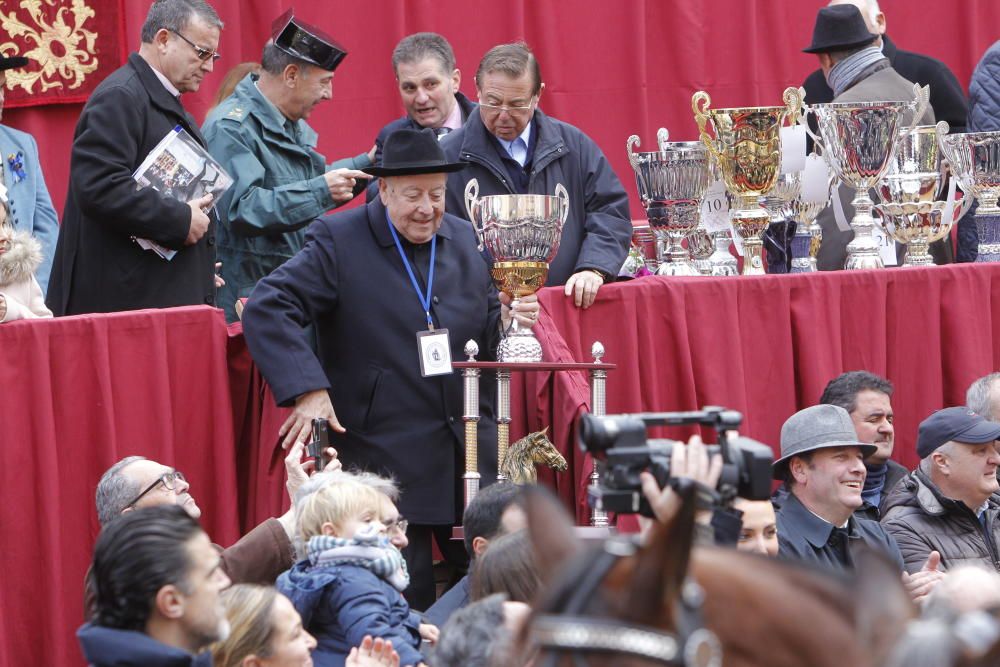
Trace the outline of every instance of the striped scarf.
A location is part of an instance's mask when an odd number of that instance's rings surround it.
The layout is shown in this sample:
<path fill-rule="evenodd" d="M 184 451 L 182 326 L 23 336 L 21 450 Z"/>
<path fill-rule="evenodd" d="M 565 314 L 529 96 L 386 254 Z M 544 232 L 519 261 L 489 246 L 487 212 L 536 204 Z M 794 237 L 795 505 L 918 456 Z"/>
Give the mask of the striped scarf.
<path fill-rule="evenodd" d="M 860 51 L 837 63 L 830 71 L 827 77 L 827 81 L 834 94 L 835 99 L 852 85 L 863 71 L 875 63 L 885 58 L 879 46 L 871 46 Z"/>
<path fill-rule="evenodd" d="M 321 535 L 311 537 L 307 544 L 307 556 L 312 565 L 319 567 L 344 564 L 359 566 L 369 570 L 389 583 L 399 591 L 403 591 L 409 584 L 409 576 L 405 562 L 399 550 L 389 542 L 387 537 L 379 532 L 374 525 L 368 525 L 357 533 L 352 539 Z"/>

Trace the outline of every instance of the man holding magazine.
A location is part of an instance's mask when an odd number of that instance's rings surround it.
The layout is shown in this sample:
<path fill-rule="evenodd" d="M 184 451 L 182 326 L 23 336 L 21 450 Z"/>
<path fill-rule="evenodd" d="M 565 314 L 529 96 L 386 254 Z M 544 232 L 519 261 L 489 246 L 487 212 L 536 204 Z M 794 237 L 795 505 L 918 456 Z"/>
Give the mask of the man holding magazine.
<path fill-rule="evenodd" d="M 184 202 L 150 187 L 139 187 L 133 175 L 162 141 L 178 126 L 203 148 L 204 141 L 195 120 L 184 110 L 178 96 L 198 90 L 205 75 L 212 71 L 223 22 L 205 0 L 155 0 L 143 24 L 140 50 L 130 55 L 127 62 L 98 86 L 84 107 L 75 132 L 70 164 L 70 186 L 50 280 L 46 305 L 58 315 L 215 303 L 215 234 L 211 194 Z"/>

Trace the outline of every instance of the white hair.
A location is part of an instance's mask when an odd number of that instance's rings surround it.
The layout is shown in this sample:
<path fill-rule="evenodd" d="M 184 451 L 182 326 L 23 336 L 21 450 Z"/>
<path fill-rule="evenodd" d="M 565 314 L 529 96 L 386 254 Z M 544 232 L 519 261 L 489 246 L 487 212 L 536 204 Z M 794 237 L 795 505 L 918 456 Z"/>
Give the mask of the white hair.
<path fill-rule="evenodd" d="M 1000 420 L 1000 415 L 994 415 L 991 411 L 991 398 L 993 391 L 994 385 L 1000 378 L 1000 372 L 995 372 L 980 378 L 973 382 L 968 389 L 966 397 L 966 404 L 969 409 L 990 421 L 996 421 Z"/>

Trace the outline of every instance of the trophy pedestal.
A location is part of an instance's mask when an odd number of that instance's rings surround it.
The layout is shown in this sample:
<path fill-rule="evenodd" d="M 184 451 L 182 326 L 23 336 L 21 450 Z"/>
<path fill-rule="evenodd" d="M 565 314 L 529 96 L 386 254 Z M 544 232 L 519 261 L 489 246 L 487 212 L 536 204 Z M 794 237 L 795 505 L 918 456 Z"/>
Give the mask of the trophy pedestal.
<path fill-rule="evenodd" d="M 976 261 L 978 263 L 995 262 L 1000 261 L 1000 209 L 986 208 L 981 204 L 975 215 L 975 219 L 978 235 L 978 251 Z"/>
<path fill-rule="evenodd" d="M 797 225 L 796 231 L 791 241 L 791 262 L 790 273 L 807 273 L 817 271 L 815 261 L 811 255 L 810 249 L 811 249 L 813 238 L 810 230 L 802 225 Z"/>
<path fill-rule="evenodd" d="M 521 329 L 510 332 L 500 343 L 497 350 L 497 360 L 502 363 L 538 363 L 542 361 L 542 349 L 540 343 L 530 330 Z"/>
<path fill-rule="evenodd" d="M 903 266 L 930 266 L 934 265 L 933 258 L 929 252 L 929 240 L 925 237 L 919 237 L 911 240 L 906 246 L 906 251 Z"/>
<path fill-rule="evenodd" d="M 845 269 L 850 270 L 879 269 L 884 268 L 877 243 L 873 235 L 875 220 L 871 214 L 873 203 L 865 191 L 859 190 L 852 204 L 855 209 L 856 213 L 850 224 L 855 235 L 853 240 L 847 246 L 848 255 L 845 264 Z"/>
<path fill-rule="evenodd" d="M 715 249 L 709 258 L 710 270 L 710 276 L 735 276 L 739 273 L 737 259 L 730 253 L 731 237 L 728 231 L 711 232 L 711 236 Z"/>
<path fill-rule="evenodd" d="M 746 208 L 732 211 L 731 218 L 734 230 L 743 240 L 744 259 L 742 275 L 765 275 L 762 253 L 763 247 L 762 235 L 770 223 L 770 215 L 762 208 Z"/>

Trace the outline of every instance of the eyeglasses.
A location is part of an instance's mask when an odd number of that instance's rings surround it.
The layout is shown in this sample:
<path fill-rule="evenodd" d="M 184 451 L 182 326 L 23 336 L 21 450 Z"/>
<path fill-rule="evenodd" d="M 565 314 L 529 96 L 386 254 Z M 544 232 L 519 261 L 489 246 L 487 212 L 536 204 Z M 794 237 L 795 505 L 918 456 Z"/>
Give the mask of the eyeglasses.
<path fill-rule="evenodd" d="M 401 534 L 405 534 L 408 527 L 408 520 L 404 518 L 400 517 L 394 520 L 385 521 L 382 523 L 386 526 L 387 532 L 397 531 Z"/>
<path fill-rule="evenodd" d="M 510 116 L 525 115 L 533 109 L 534 101 L 534 96 L 527 106 L 494 105 L 480 102 L 479 106 L 491 115 L 497 116 L 506 111 Z"/>
<path fill-rule="evenodd" d="M 145 496 L 162 484 L 165 489 L 171 491 L 175 490 L 175 485 L 178 480 L 182 482 L 186 481 L 184 474 L 179 471 L 174 470 L 160 475 L 157 479 L 134 498 L 126 507 L 133 507 Z"/>
<path fill-rule="evenodd" d="M 168 30 L 179 37 L 194 49 L 199 59 L 204 62 L 210 59 L 214 61 L 220 60 L 221 56 L 218 52 L 199 46 L 187 38 L 178 31 L 168 28 Z"/>

